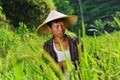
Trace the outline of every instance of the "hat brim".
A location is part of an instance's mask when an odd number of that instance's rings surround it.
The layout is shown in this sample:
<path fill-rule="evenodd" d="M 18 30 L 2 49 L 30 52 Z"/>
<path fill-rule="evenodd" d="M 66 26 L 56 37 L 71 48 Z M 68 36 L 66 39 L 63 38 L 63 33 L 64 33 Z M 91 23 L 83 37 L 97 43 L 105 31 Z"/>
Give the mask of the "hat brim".
<path fill-rule="evenodd" d="M 62 17 L 58 17 L 55 19 L 53 19 L 43 23 L 39 26 L 38 27 L 36 30 L 38 34 L 50 34 L 50 30 L 49 32 L 47 23 L 54 20 L 62 18 L 65 18 L 66 24 L 67 24 L 66 27 L 67 28 L 71 26 L 76 23 L 76 22 L 78 19 L 78 17 L 74 15 L 70 15 L 70 16 L 67 15 Z"/>

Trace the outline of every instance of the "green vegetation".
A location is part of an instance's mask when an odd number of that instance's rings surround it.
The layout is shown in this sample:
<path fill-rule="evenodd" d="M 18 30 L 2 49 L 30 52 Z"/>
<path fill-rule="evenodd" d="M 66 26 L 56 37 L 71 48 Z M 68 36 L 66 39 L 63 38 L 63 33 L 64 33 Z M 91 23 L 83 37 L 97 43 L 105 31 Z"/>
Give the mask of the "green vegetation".
<path fill-rule="evenodd" d="M 18 27 L 20 21 L 21 22 L 22 22 L 31 28 L 35 28 L 36 27 L 40 24 L 41 24 L 48 14 L 51 9 L 56 9 L 56 8 L 53 3 L 52 0 L 1 0 L 0 2 L 2 3 L 3 11 L 8 19 L 12 22 L 9 22 L 13 25 L 15 26 L 13 27 Z"/>
<path fill-rule="evenodd" d="M 91 25 L 94 25 L 94 22 L 98 20 L 99 21 L 101 20 L 103 26 L 102 26 L 104 29 L 104 22 L 106 23 L 111 22 L 111 20 L 115 19 L 116 21 L 116 18 L 113 18 L 113 15 L 120 11 L 119 0 L 110 1 L 102 0 L 104 1 L 98 0 L 94 0 L 96 1 L 90 0 L 86 1 L 86 0 L 63 0 L 65 1 L 57 0 L 0 0 L 0 5 L 3 10 L 2 11 L 5 15 L 7 20 L 9 20 L 9 22 L 14 28 L 19 27 L 19 23 L 22 22 L 27 25 L 30 30 L 32 30 L 32 31 L 42 23 L 48 14 L 50 10 L 56 9 L 57 10 L 63 13 L 68 14 L 73 14 L 78 16 L 78 21 L 74 26 L 76 27 L 70 27 L 69 30 L 77 34 L 78 34 L 79 30 L 80 31 L 82 35 L 82 29 L 81 25 L 84 19 L 85 25 L 86 23 L 85 29 Z M 102 30 L 97 27 L 97 29 Z M 115 27 L 117 26 L 113 26 L 111 27 Z M 109 28 L 110 27 L 106 28 L 109 29 Z M 81 1 L 81 3 L 79 2 Z"/>
<path fill-rule="evenodd" d="M 94 3 L 88 4 L 93 0 L 83 0 L 83 5 L 84 17 L 87 17 L 86 20 L 90 21 L 88 20 L 94 19 L 92 22 L 94 23 L 91 25 L 101 32 L 100 35 L 98 36 L 93 35 L 95 36 L 90 37 L 86 35 L 85 34 L 85 27 L 89 27 L 89 23 L 86 22 L 88 21 L 82 22 L 83 31 L 80 31 L 78 35 L 82 40 L 84 45 L 84 52 L 81 51 L 80 43 L 78 46 L 79 48 L 79 54 L 80 64 L 77 65 L 77 71 L 68 60 L 66 61 L 67 65 L 67 71 L 65 75 L 58 66 L 50 56 L 44 51 L 42 46 L 44 42 L 52 37 L 51 35 L 39 35 L 34 32 L 34 30 L 28 28 L 31 27 L 35 28 L 34 26 L 39 24 L 42 23 L 45 17 L 48 13 L 50 9 L 56 9 L 61 12 L 71 14 L 75 14 L 77 10 L 79 12 L 78 8 L 73 8 L 70 3 L 70 6 L 68 0 L 64 0 L 63 2 L 60 2 L 60 0 L 45 0 L 47 1 L 41 0 L 12 0 L 11 4 L 8 4 L 11 2 L 7 0 L 0 0 L 0 80 L 64 80 L 64 78 L 69 80 L 119 80 L 120 78 L 120 41 L 120 31 L 119 33 L 120 27 L 120 14 L 119 10 L 118 9 L 120 9 L 118 5 L 117 5 L 119 1 L 120 0 L 110 1 L 108 6 L 114 6 L 115 2 L 116 3 L 115 7 L 111 8 L 104 9 L 107 3 L 101 4 L 102 5 L 97 7 L 98 3 L 100 0 L 92 2 Z M 110 16 L 112 16 L 113 20 L 111 21 L 106 21 L 105 19 L 105 24 L 104 24 L 101 18 L 101 11 L 105 12 L 104 11 L 104 10 L 108 10 L 105 16 L 111 14 Z M 104 27 L 106 23 L 107 24 L 108 24 L 115 29 L 113 33 L 109 33 L 104 31 Z M 80 20 L 78 23 L 80 26 L 77 26 L 75 30 L 73 26 L 70 31 L 74 31 L 80 30 L 77 28 L 81 26 L 81 24 Z M 23 5 L 24 4 L 23 8 L 19 8 L 22 7 L 14 4 L 18 2 Z M 6 12 L 5 4 L 7 5 L 11 5 L 12 3 L 12 6 L 8 7 L 7 6 L 8 12 Z M 73 33 L 71 33 L 73 32 L 66 31 L 67 34 L 72 35 L 77 35 Z M 91 10 L 89 16 L 84 16 L 86 15 L 88 10 Z M 83 32 L 83 37 L 80 37 L 80 32 Z M 10 23 L 12 22 L 18 25 L 16 26 Z M 116 9 L 119 12 L 114 11 L 116 7 Z M 93 12 L 95 12 L 99 13 L 98 15 Z M 93 4 L 97 4 L 97 6 L 93 5 Z M 112 12 L 116 12 L 113 15 Z M 90 6 L 91 4 L 94 6 Z M 19 11 L 23 10 L 23 12 Z M 102 33 L 102 32 L 106 32 L 104 33 L 106 34 Z M 65 6 L 68 5 L 67 7 Z M 110 10 L 112 9 L 113 11 Z M 42 14 L 45 13 L 44 15 Z M 94 17 L 96 16 L 97 18 Z M 17 22 L 14 21 L 19 21 Z"/>
<path fill-rule="evenodd" d="M 44 52 L 42 46 L 45 41 L 51 37 L 51 35 L 38 35 L 34 33 L 30 33 L 29 31 L 24 32 L 24 34 L 19 33 L 15 33 L 6 29 L 1 28 L 0 31 L 0 79 L 3 80 L 5 79 L 10 80 L 39 80 L 37 79 L 44 80 L 63 80 L 63 74 L 59 68 L 51 58 L 51 57 Z M 119 44 L 120 38 L 120 34 L 119 32 L 115 32 L 111 34 L 104 34 L 98 37 L 94 36 L 95 37 L 86 37 L 81 39 L 84 41 L 84 45 L 85 49 L 84 53 L 80 53 L 80 62 L 81 62 L 77 67 L 78 70 L 76 70 L 70 66 L 68 66 L 69 75 L 71 75 L 71 79 L 74 80 L 79 80 L 79 76 L 77 75 L 80 75 L 81 80 L 90 80 L 88 79 L 97 80 L 119 80 L 120 76 L 119 77 L 120 73 L 120 42 Z M 46 61 L 46 60 L 50 62 L 48 64 Z M 66 32 L 69 34 L 70 34 L 70 32 Z M 69 65 L 70 65 L 69 61 L 68 64 Z M 80 47 L 79 50 L 81 50 Z"/>
<path fill-rule="evenodd" d="M 102 23 L 104 23 L 105 20 L 107 22 L 111 21 L 113 19 L 112 15 L 115 15 L 117 11 L 119 12 L 120 11 L 120 5 L 119 4 L 120 2 L 119 0 L 115 0 L 113 1 L 113 0 L 64 0 L 63 2 L 61 0 L 54 0 L 55 2 L 59 1 L 59 3 L 56 5 L 56 8 L 57 6 L 60 8 L 57 8 L 57 10 L 60 10 L 62 12 L 66 13 L 66 12 L 69 13 L 71 11 L 71 14 L 74 14 L 77 15 L 79 19 L 78 22 L 76 24 L 75 27 L 72 27 L 70 28 L 71 31 L 75 32 L 75 33 L 78 33 L 79 30 L 81 30 L 82 27 L 81 27 L 81 24 L 82 24 L 82 17 L 81 17 L 81 14 L 83 17 L 84 18 L 84 21 L 86 25 L 86 27 L 90 27 L 90 25 L 93 25 L 95 21 L 95 20 L 99 20 L 100 19 L 102 20 Z M 64 7 L 67 7 L 68 9 L 67 10 L 64 10 Z M 82 7 L 83 12 L 81 13 L 81 10 L 80 9 Z M 73 8 L 69 12 L 68 11 L 70 8 Z M 57 5 L 61 5 L 61 7 Z M 80 1 L 81 1 L 81 4 L 80 4 Z M 67 3 L 67 1 L 69 2 Z M 61 2 L 62 2 L 62 5 Z M 63 3 L 64 2 L 64 4 Z M 68 5 L 66 6 L 66 5 Z M 115 27 L 115 26 L 114 26 Z M 109 28 L 108 29 L 109 29 Z"/>

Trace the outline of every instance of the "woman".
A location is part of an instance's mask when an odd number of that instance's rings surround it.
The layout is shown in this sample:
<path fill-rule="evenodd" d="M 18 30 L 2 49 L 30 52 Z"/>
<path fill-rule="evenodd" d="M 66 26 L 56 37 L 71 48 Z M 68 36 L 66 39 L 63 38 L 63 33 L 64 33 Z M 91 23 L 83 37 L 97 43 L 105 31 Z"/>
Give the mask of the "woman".
<path fill-rule="evenodd" d="M 77 16 L 71 15 L 71 16 L 63 14 L 59 12 L 55 11 L 51 11 L 47 18 L 46 19 L 43 24 L 40 25 L 37 29 L 37 33 L 41 34 L 45 34 L 52 33 L 53 35 L 53 37 L 49 40 L 45 42 L 43 47 L 50 55 L 57 63 L 61 68 L 65 68 L 66 67 L 65 64 L 66 57 L 74 64 L 75 64 L 76 61 L 78 61 L 78 50 L 77 46 L 78 42 L 79 42 L 77 37 L 70 36 L 65 34 L 64 33 L 67 28 L 68 27 L 74 24 L 77 20 Z M 63 47 L 64 49 L 64 50 L 62 49 Z M 65 58 L 65 54 L 66 56 Z"/>

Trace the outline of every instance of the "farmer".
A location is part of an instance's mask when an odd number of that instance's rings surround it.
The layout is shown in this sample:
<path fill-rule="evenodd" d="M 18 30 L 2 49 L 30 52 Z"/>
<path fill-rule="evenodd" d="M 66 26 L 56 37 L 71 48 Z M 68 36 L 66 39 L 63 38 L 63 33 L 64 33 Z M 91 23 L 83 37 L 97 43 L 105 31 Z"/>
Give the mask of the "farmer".
<path fill-rule="evenodd" d="M 49 14 L 45 21 L 43 21 L 45 22 L 41 24 L 36 30 L 38 34 L 49 34 L 49 33 L 53 34 L 53 37 L 49 40 L 45 42 L 43 47 L 57 63 L 61 68 L 65 68 L 66 67 L 65 62 L 66 59 L 65 54 L 67 57 L 72 63 L 73 64 L 75 65 L 75 62 L 78 61 L 78 50 L 77 46 L 78 42 L 79 42 L 77 37 L 68 35 L 65 34 L 65 31 L 67 28 L 75 23 L 76 23 L 77 19 L 78 19 L 77 16 L 71 15 L 66 15 L 61 13 L 54 10 L 52 10 Z M 64 52 L 63 50 L 62 48 L 64 48 Z"/>

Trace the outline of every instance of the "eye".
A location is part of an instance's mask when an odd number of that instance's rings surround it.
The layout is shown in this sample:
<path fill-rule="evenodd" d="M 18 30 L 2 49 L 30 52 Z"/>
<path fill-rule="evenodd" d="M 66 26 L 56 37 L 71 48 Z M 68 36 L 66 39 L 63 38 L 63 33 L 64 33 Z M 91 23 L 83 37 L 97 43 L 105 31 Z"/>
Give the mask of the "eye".
<path fill-rule="evenodd" d="M 61 28 L 65 28 L 65 25 L 64 24 L 60 25 L 63 27 Z"/>
<path fill-rule="evenodd" d="M 65 26 L 64 22 L 62 22 L 59 24 L 63 27 L 65 27 Z"/>
<path fill-rule="evenodd" d="M 57 25 L 56 28 L 57 30 L 59 27 L 59 25 Z"/>

